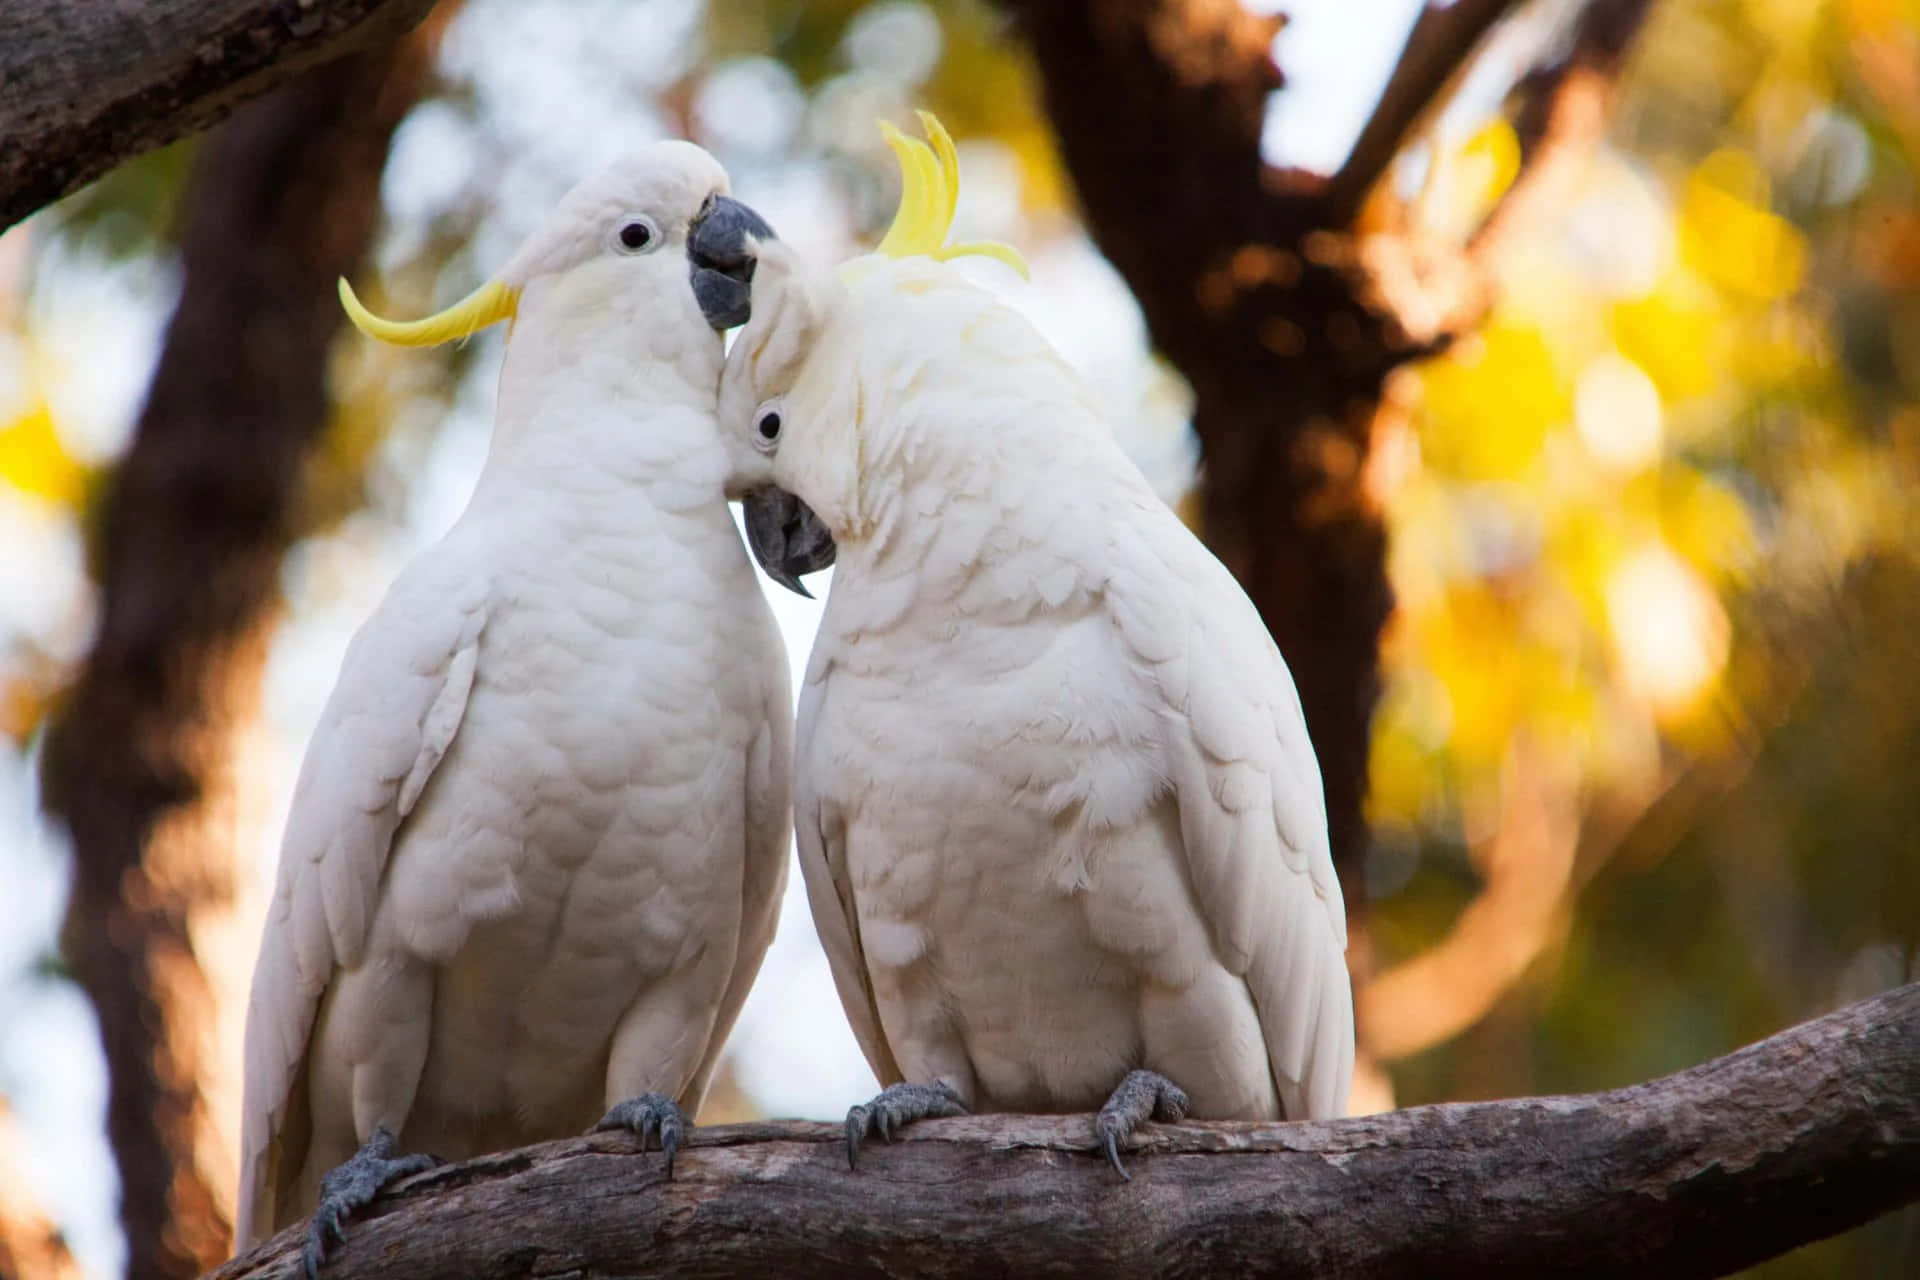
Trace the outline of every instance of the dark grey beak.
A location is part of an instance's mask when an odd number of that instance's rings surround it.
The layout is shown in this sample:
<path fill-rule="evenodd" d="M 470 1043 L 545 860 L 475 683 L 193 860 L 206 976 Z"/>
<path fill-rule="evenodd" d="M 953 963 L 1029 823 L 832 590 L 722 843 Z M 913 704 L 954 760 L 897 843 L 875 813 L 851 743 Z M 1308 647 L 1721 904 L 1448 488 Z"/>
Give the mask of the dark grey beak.
<path fill-rule="evenodd" d="M 750 287 L 755 264 L 750 242 L 776 238 L 773 229 L 751 208 L 726 196 L 712 196 L 690 225 L 687 246 L 693 292 L 709 324 L 718 331 L 745 324 L 750 314 Z"/>
<path fill-rule="evenodd" d="M 801 499 L 777 487 L 770 486 L 748 493 L 742 503 L 748 543 L 756 559 L 771 578 L 803 597 L 813 598 L 800 580 L 800 575 L 824 569 L 834 563 L 836 548 L 829 531 Z"/>

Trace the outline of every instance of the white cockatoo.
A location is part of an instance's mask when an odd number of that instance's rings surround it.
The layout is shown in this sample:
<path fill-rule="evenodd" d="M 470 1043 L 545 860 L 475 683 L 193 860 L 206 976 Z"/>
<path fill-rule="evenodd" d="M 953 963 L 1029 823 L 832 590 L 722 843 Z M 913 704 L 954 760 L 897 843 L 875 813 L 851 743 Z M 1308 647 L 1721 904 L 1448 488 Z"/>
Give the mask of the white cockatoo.
<path fill-rule="evenodd" d="M 944 246 L 957 192 L 955 149 L 937 121 L 923 115 L 934 147 L 887 132 L 904 169 L 902 207 L 877 253 L 813 277 L 778 243 L 761 248 L 751 319 L 731 351 L 720 398 L 740 487 L 760 487 L 757 555 L 778 572 L 827 562 L 815 518 L 838 546 L 835 574 L 802 689 L 796 747 L 795 826 L 811 909 L 852 1027 L 885 1091 L 847 1117 L 849 1160 L 866 1134 L 965 1109 L 1055 1113 L 1098 1109 L 1094 1137 L 1119 1169 L 1119 1144 L 1143 1118 L 1318 1119 L 1344 1115 L 1353 1071 L 1354 1027 L 1342 897 L 1331 859 L 1320 775 L 1290 672 L 1247 596 L 1124 455 L 1088 387 L 1025 319 L 942 261 L 965 252 L 1019 259 L 999 244 Z"/>
<path fill-rule="evenodd" d="M 447 312 L 410 324 L 374 318 L 341 282 L 343 304 L 362 331 L 390 342 L 425 346 L 510 319 L 491 448 L 469 505 L 446 536 L 407 567 L 353 640 L 298 777 L 253 984 L 246 1037 L 239 1246 L 313 1213 L 307 1266 L 315 1268 L 346 1217 L 394 1177 L 432 1163 L 582 1132 L 595 1122 L 660 1135 L 668 1166 L 772 937 L 785 876 L 790 825 L 790 698 L 785 650 L 727 505 L 728 454 L 714 420 L 725 329 L 747 318 L 748 238 L 772 234 L 729 190 L 724 169 L 696 145 L 664 141 L 641 149 L 574 189 L 496 278 Z"/>

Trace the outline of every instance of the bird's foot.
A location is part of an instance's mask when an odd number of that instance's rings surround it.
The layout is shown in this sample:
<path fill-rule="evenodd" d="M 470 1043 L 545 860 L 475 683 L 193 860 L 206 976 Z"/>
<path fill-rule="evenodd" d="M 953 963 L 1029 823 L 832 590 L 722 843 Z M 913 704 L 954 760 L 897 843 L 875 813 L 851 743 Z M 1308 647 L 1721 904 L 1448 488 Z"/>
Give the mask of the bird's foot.
<path fill-rule="evenodd" d="M 383 1127 L 378 1127 L 354 1156 L 325 1175 L 321 1182 L 320 1197 L 302 1254 L 307 1280 L 317 1280 L 319 1270 L 333 1246 L 344 1242 L 346 1223 L 391 1183 L 442 1163 L 438 1158 L 424 1153 L 394 1157 L 395 1136 Z"/>
<path fill-rule="evenodd" d="M 965 1115 L 969 1112 L 957 1092 L 943 1082 L 929 1085 L 898 1083 L 887 1087 L 868 1103 L 849 1109 L 845 1124 L 849 1169 L 856 1167 L 858 1152 L 862 1141 L 869 1133 L 876 1133 L 890 1143 L 892 1132 L 915 1120 Z"/>
<path fill-rule="evenodd" d="M 1155 1072 L 1136 1068 L 1126 1076 L 1097 1114 L 1094 1127 L 1099 1142 L 1113 1166 L 1124 1180 L 1131 1181 L 1119 1155 L 1119 1140 L 1130 1136 L 1138 1125 L 1150 1117 L 1165 1123 L 1176 1123 L 1184 1119 L 1190 1106 L 1189 1096 L 1169 1079 Z"/>
<path fill-rule="evenodd" d="M 594 1132 L 625 1129 L 638 1135 L 641 1153 L 645 1153 L 653 1136 L 657 1134 L 664 1154 L 667 1180 L 673 1180 L 675 1158 L 685 1131 L 694 1126 L 676 1102 L 660 1094 L 646 1093 L 617 1104 L 595 1125 Z"/>

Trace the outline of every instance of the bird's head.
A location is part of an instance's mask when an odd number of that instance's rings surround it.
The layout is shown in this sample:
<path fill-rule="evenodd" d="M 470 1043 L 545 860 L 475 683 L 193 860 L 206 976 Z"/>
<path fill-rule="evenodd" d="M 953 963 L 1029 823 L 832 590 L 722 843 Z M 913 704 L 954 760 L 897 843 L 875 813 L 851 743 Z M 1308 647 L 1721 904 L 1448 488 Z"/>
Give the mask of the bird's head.
<path fill-rule="evenodd" d="M 460 339 L 502 320 L 523 324 L 538 316 L 545 339 L 578 349 L 618 329 L 654 342 L 647 354 L 668 355 L 689 337 L 718 351 L 721 332 L 748 319 L 755 244 L 773 238 L 772 230 L 752 209 L 730 198 L 727 173 L 705 150 L 684 141 L 660 141 L 641 147 L 573 188 L 497 274 L 463 300 L 434 315 L 416 321 L 388 321 L 366 310 L 344 278 L 339 284 L 342 303 L 356 327 L 369 336 L 398 345 L 425 346 Z"/>
<path fill-rule="evenodd" d="M 901 165 L 902 197 L 889 231 L 876 249 L 829 272 L 808 272 L 786 244 L 758 244 L 750 321 L 733 346 L 722 377 L 719 419 L 734 467 L 729 491 L 742 497 L 749 544 L 768 576 L 806 596 L 798 576 L 833 564 L 836 539 L 859 535 L 869 520 L 862 501 L 862 472 L 873 461 L 866 436 L 874 417 L 891 411 L 894 392 L 909 384 L 929 356 L 927 335 L 943 327 L 930 321 L 930 304 L 952 319 L 974 311 L 987 296 L 938 264 L 968 253 L 997 258 L 1026 276 L 1026 263 L 1013 248 L 996 242 L 946 243 L 958 197 L 958 163 L 953 141 L 936 118 L 920 112 L 931 145 L 881 126 Z"/>

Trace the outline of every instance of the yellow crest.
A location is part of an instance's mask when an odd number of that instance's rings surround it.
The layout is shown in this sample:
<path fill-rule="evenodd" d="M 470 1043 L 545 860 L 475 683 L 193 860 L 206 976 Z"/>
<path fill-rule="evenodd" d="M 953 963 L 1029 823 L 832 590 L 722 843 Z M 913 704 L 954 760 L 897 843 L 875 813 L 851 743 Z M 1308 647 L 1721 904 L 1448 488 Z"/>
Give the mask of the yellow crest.
<path fill-rule="evenodd" d="M 957 155 L 952 138 L 932 113 L 923 110 L 917 113 L 932 144 L 907 137 L 891 124 L 882 120 L 880 129 L 899 160 L 902 178 L 902 196 L 893 221 L 875 252 L 892 258 L 927 256 L 942 262 L 964 255 L 991 256 L 1029 279 L 1028 267 L 1022 255 L 1010 245 L 996 241 L 977 241 L 946 245 L 958 199 L 959 177 Z"/>
<path fill-rule="evenodd" d="M 429 317 L 414 321 L 395 321 L 374 315 L 361 302 L 344 276 L 337 282 L 340 300 L 353 325 L 366 335 L 387 343 L 404 346 L 430 346 L 466 337 L 492 324 L 514 318 L 520 291 L 495 281 L 486 283 L 458 303 Z"/>

